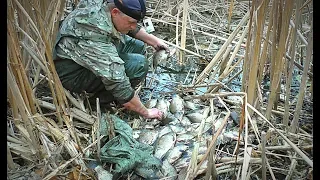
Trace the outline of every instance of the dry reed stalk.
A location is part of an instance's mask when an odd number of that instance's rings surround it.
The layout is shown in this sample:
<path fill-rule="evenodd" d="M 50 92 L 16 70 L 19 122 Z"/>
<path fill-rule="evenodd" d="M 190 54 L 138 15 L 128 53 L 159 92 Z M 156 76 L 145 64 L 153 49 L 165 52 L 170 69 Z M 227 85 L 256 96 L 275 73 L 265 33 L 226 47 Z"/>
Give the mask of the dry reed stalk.
<path fill-rule="evenodd" d="M 217 178 L 217 169 L 215 163 L 215 157 L 216 143 L 215 143 L 212 148 L 210 152 L 209 153 L 208 161 L 207 165 L 208 164 L 206 169 L 207 169 L 205 177 L 205 180 L 210 180 L 210 177 L 212 180 L 216 180 Z M 210 99 L 211 112 L 213 113 L 214 112 L 213 109 L 213 99 Z M 213 122 L 212 131 L 213 132 L 215 132 L 215 127 Z M 214 138 L 214 135 L 213 136 Z"/>
<path fill-rule="evenodd" d="M 292 142 L 282 133 L 274 127 L 274 125 L 269 121 L 268 121 L 266 117 L 262 115 L 262 114 L 249 104 L 246 105 L 255 112 L 265 121 L 282 137 L 295 151 L 296 152 L 298 153 L 309 166 L 313 167 L 313 161 L 307 156 Z"/>
<path fill-rule="evenodd" d="M 250 12 L 249 27 L 248 33 L 248 37 L 246 43 L 246 48 L 244 60 L 243 65 L 243 74 L 242 79 L 241 92 L 247 92 L 247 88 L 248 72 L 250 72 L 248 68 L 250 63 L 250 62 L 248 57 L 251 52 L 252 47 L 251 46 L 251 33 L 252 29 L 253 11 L 254 7 L 251 7 Z"/>
<path fill-rule="evenodd" d="M 216 38 L 220 40 L 227 41 L 228 39 L 221 36 L 219 36 L 215 34 L 210 34 L 210 33 L 195 29 L 192 30 L 195 32 L 197 32 L 203 35 L 208 36 L 214 38 Z M 180 22 L 179 19 L 176 19 L 176 24 L 168 22 L 163 20 L 152 18 L 151 18 L 153 21 L 171 25 L 177 27 L 177 26 L 180 27 L 182 26 L 178 24 Z M 197 26 L 198 28 L 199 24 L 196 22 L 191 20 L 191 23 Z M 232 41 L 230 42 L 234 44 L 238 42 L 235 41 Z M 242 47 L 246 47 L 246 45 L 245 44 L 241 44 Z M 189 27 L 185 27 L 189 30 L 191 30 L 191 28 Z M 217 33 L 223 33 L 218 31 L 217 31 Z M 216 29 L 211 29 L 214 30 Z M 174 18 L 176 18 L 175 16 Z M 207 27 L 206 25 L 205 27 Z"/>
<path fill-rule="evenodd" d="M 217 162 L 220 162 L 224 164 L 224 165 L 231 164 L 243 164 L 244 160 L 244 158 L 242 157 L 237 159 L 237 161 L 235 161 L 235 157 L 223 157 L 218 159 L 217 158 Z M 261 164 L 261 158 L 250 158 L 250 164 Z"/>
<path fill-rule="evenodd" d="M 260 58 L 259 60 L 261 45 L 262 35 L 263 31 L 265 22 L 266 10 L 268 6 L 269 2 L 269 0 L 263 0 L 261 3 L 256 5 L 256 10 L 254 11 L 255 17 L 258 19 L 254 19 L 254 28 L 254 32 L 252 35 L 254 40 L 253 45 L 253 51 L 251 52 L 252 56 L 249 58 L 253 58 L 250 61 L 250 70 L 249 74 L 247 94 L 248 94 L 248 103 L 253 104 L 255 99 L 256 99 L 256 86 L 258 67 Z M 258 1 L 255 2 L 258 3 Z"/>
<path fill-rule="evenodd" d="M 306 40 L 298 28 L 297 33 L 302 43 L 307 46 L 308 44 L 307 40 Z M 294 28 L 295 28 L 295 24 L 291 19 L 290 21 L 290 25 Z M 300 13 L 301 15 L 301 12 Z"/>
<path fill-rule="evenodd" d="M 289 99 L 291 92 L 291 85 L 293 73 L 293 70 L 294 66 L 293 66 L 296 56 L 296 46 L 297 34 L 298 26 L 295 26 L 293 31 L 294 31 L 292 39 L 291 50 L 291 54 L 290 52 L 291 59 L 289 63 L 289 68 L 286 77 L 287 77 L 286 82 L 285 107 L 284 115 L 283 119 L 283 123 L 285 126 L 285 128 L 287 128 L 289 120 Z M 301 6 L 302 2 L 303 1 L 297 1 L 296 4 L 295 20 L 295 24 L 298 24 L 299 26 L 301 19 L 301 12 L 297 9 Z"/>
<path fill-rule="evenodd" d="M 220 58 L 228 46 L 234 38 L 238 33 L 243 25 L 247 20 L 249 16 L 249 13 L 245 13 L 247 14 L 242 18 L 240 22 L 232 33 L 229 37 L 227 41 L 225 42 L 217 53 L 214 57 L 202 72 L 197 78 L 195 83 L 198 84 L 202 82 L 209 74 L 211 72 L 212 68 L 217 62 Z"/>
<path fill-rule="evenodd" d="M 228 76 L 239 63 L 240 63 L 242 58 L 237 61 L 232 67 L 231 64 L 233 61 L 237 53 L 240 49 L 240 46 L 244 39 L 245 35 L 247 35 L 248 29 L 250 27 L 246 26 L 246 27 L 242 33 L 242 34 L 231 56 L 227 62 L 226 66 L 223 70 L 222 74 L 218 77 L 218 81 L 221 81 Z M 221 86 L 219 87 L 212 88 L 207 91 L 208 92 L 213 93 L 218 91 Z M 232 80 L 232 78 L 228 79 L 231 80 Z M 236 76 L 232 77 L 235 78 Z"/>
<path fill-rule="evenodd" d="M 100 105 L 99 98 L 96 98 L 97 110 L 97 139 L 100 139 L 100 130 L 101 114 Z M 98 141 L 97 144 L 97 156 L 100 162 L 100 146 L 101 148 L 100 143 L 100 141 Z"/>
<path fill-rule="evenodd" d="M 273 72 L 275 67 L 275 63 L 276 53 L 279 42 L 277 39 L 277 34 L 279 33 L 280 29 L 278 29 L 279 18 L 278 17 L 279 11 L 282 11 L 282 9 L 279 9 L 279 7 L 280 1 L 274 1 L 275 3 L 275 11 L 272 18 L 273 18 L 272 33 L 272 43 L 273 45 L 271 46 L 270 53 L 271 54 L 270 57 L 271 60 L 270 65 L 270 71 L 268 72 L 269 74 L 270 84 L 272 84 L 273 76 L 274 73 Z"/>
<path fill-rule="evenodd" d="M 266 144 L 266 133 L 263 131 L 261 134 L 261 146 L 262 144 L 261 148 L 262 154 L 261 152 L 262 166 L 262 180 L 266 180 L 266 146 L 265 148 Z"/>
<path fill-rule="evenodd" d="M 284 56 L 286 51 L 285 50 L 285 46 L 287 35 L 288 35 L 289 21 L 291 17 L 293 6 L 293 1 L 289 0 L 285 0 L 286 8 L 284 8 L 284 13 L 282 17 L 280 36 L 278 49 L 277 50 L 275 54 L 276 54 L 274 61 L 275 62 L 274 66 L 274 70 L 272 75 L 272 79 L 270 89 L 271 91 L 269 96 L 267 109 L 266 111 L 266 115 L 267 119 L 270 119 L 271 115 L 272 105 L 273 107 L 276 95 L 276 92 L 278 88 L 279 85 L 280 87 L 280 80 L 282 73 L 283 65 L 283 61 L 285 58 Z"/>
<path fill-rule="evenodd" d="M 252 149 L 252 147 L 247 147 L 244 152 L 245 152 L 244 155 L 244 159 L 242 167 L 241 178 L 241 180 L 246 180 L 247 174 L 251 175 L 250 174 L 250 171 L 248 174 L 248 170 L 251 157 Z"/>
<path fill-rule="evenodd" d="M 221 99 L 220 96 L 221 98 L 220 94 L 205 94 L 203 95 L 197 96 L 193 96 L 193 98 L 205 98 L 205 99 L 209 98 L 218 97 L 220 102 L 220 104 L 221 102 L 227 111 L 228 111 L 221 124 L 221 125 L 217 131 L 212 139 L 212 140 L 205 154 L 202 158 L 200 162 L 199 162 L 195 171 L 193 172 L 199 172 L 197 171 L 201 168 L 200 167 L 207 158 L 209 154 L 219 135 L 221 134 L 222 130 L 227 122 L 228 119 L 231 113 L 229 109 Z M 226 94 L 222 94 L 222 96 L 226 95 L 227 96 L 230 94 L 228 93 Z M 244 94 L 242 93 L 241 93 L 242 95 Z"/>
<path fill-rule="evenodd" d="M 228 13 L 228 24 L 227 31 L 230 32 L 230 27 L 232 14 L 234 7 L 234 0 L 231 0 Z"/>
<path fill-rule="evenodd" d="M 30 148 L 37 158 L 40 158 L 39 145 L 37 140 L 36 140 L 34 132 L 36 133 L 37 132 L 33 130 L 33 126 L 31 123 L 30 113 L 27 108 L 17 84 L 17 83 L 12 73 L 12 71 L 9 65 L 7 67 L 7 77 L 8 91 L 11 91 L 13 95 L 13 100 L 12 98 L 11 102 L 14 101 L 18 102 L 16 103 L 18 107 L 21 117 L 27 130 L 27 133 L 24 133 L 29 143 Z"/>
<path fill-rule="evenodd" d="M 53 171 L 45 177 L 44 176 L 43 180 L 49 180 L 56 175 L 59 171 L 63 170 L 66 166 L 78 158 L 90 148 L 97 143 L 98 139 L 92 143 L 84 149 L 82 153 L 79 153 L 76 155 L 71 159 L 66 162 L 58 167 L 58 168 Z M 100 139 L 99 140 L 100 142 Z"/>
<path fill-rule="evenodd" d="M 291 164 L 289 170 L 289 171 L 285 179 L 285 180 L 289 180 L 292 179 L 292 176 L 296 167 L 297 163 L 297 160 L 295 159 L 296 155 L 296 153 L 295 153 L 291 160 Z"/>
<path fill-rule="evenodd" d="M 188 0 L 184 0 L 183 3 L 182 7 L 183 9 L 182 23 L 181 38 L 180 40 L 181 48 L 185 49 L 186 47 L 186 27 L 187 23 L 188 9 L 189 5 L 188 4 Z M 180 52 L 179 55 L 179 65 L 183 65 L 185 56 L 184 53 L 185 52 Z"/>
<path fill-rule="evenodd" d="M 194 179 L 196 177 L 197 173 L 196 169 L 197 167 L 197 158 L 199 151 L 200 144 L 202 136 L 202 132 L 205 124 L 206 119 L 202 119 L 202 121 L 200 123 L 199 130 L 197 135 L 197 139 L 194 149 L 193 149 L 191 158 L 187 171 L 186 178 L 184 179 Z M 210 107 L 210 111 L 212 110 Z"/>
<path fill-rule="evenodd" d="M 158 7 L 162 0 L 159 0 L 157 4 L 156 5 L 155 10 L 154 8 L 152 15 L 151 13 L 151 17 L 153 17 L 158 8 Z"/>
<path fill-rule="evenodd" d="M 275 176 L 272 169 L 270 165 L 267 157 L 266 156 L 266 161 L 270 175 L 271 175 L 272 180 L 276 180 Z"/>
<path fill-rule="evenodd" d="M 178 11 L 176 17 L 176 35 L 175 33 L 176 37 L 175 40 L 176 38 L 176 47 L 180 46 L 179 45 L 179 25 L 178 27 L 179 21 L 180 9 L 180 5 L 178 8 Z M 176 51 L 177 58 L 178 56 L 179 58 L 179 52 L 181 51 Z"/>
<path fill-rule="evenodd" d="M 268 27 L 266 33 L 266 38 L 264 38 L 262 53 L 261 53 L 259 66 L 258 71 L 258 84 L 260 85 L 263 78 L 265 74 L 264 67 L 266 63 L 267 59 L 268 48 L 269 46 L 268 42 L 270 37 L 272 26 L 273 28 L 273 22 L 274 18 L 272 18 L 272 16 L 275 12 L 276 8 L 275 7 L 277 3 L 274 2 L 276 1 L 272 1 L 272 6 L 269 14 L 269 18 Z"/>
<path fill-rule="evenodd" d="M 222 56 L 221 65 L 220 63 L 219 72 L 219 76 L 222 74 L 226 67 L 228 61 L 227 58 L 229 58 L 229 57 L 232 47 L 231 43 L 227 48 L 223 55 Z"/>
<path fill-rule="evenodd" d="M 18 83 L 17 84 L 19 88 L 26 106 L 33 115 L 36 111 L 33 100 L 34 99 L 31 87 L 27 77 L 25 69 L 23 67 L 21 59 L 21 52 L 19 47 L 18 38 L 14 32 L 13 24 L 10 21 L 6 24 L 8 24 L 8 32 L 7 30 L 8 36 L 8 43 L 10 51 L 9 54 L 9 58 L 10 62 L 9 63 L 12 68 L 11 69 L 14 75 L 14 76 Z"/>
<path fill-rule="evenodd" d="M 34 119 L 37 120 L 38 124 L 44 128 L 45 130 L 47 126 L 48 127 L 47 131 L 50 131 L 55 137 L 58 143 L 61 143 L 67 151 L 71 157 L 75 157 L 78 152 L 78 148 L 80 152 L 84 152 L 81 148 L 81 146 L 78 142 L 77 139 L 74 141 L 70 138 L 69 133 L 72 135 L 69 129 L 67 130 L 69 131 L 59 128 L 58 126 L 55 122 L 51 121 L 51 123 L 47 123 L 38 118 Z M 87 169 L 83 159 L 79 158 L 80 159 L 76 159 L 76 163 L 78 164 L 85 170 Z M 52 124 L 56 124 L 55 125 L 51 125 L 52 122 Z M 75 145 L 77 145 L 77 147 L 76 149 Z"/>
<path fill-rule="evenodd" d="M 9 169 L 14 170 L 15 170 L 15 166 L 13 161 L 10 149 L 8 145 L 8 141 L 7 143 L 7 164 Z"/>
<path fill-rule="evenodd" d="M 199 55 L 199 52 L 197 42 L 195 38 L 195 34 L 193 29 L 192 24 L 190 17 L 190 13 L 188 13 L 188 20 L 192 34 L 192 37 L 194 42 L 194 46 L 196 50 L 196 51 Z"/>
<path fill-rule="evenodd" d="M 309 43 L 307 47 L 306 58 L 306 59 L 304 63 L 304 70 L 301 79 L 298 98 L 297 103 L 295 110 L 294 117 L 290 126 L 290 132 L 294 133 L 297 132 L 298 126 L 299 116 L 301 112 L 300 112 L 302 108 L 303 104 L 303 100 L 305 95 L 306 88 L 306 84 L 308 76 L 307 73 L 309 70 L 310 63 L 312 59 L 313 47 L 313 21 L 311 18 L 311 29 L 308 35 L 308 41 Z"/>

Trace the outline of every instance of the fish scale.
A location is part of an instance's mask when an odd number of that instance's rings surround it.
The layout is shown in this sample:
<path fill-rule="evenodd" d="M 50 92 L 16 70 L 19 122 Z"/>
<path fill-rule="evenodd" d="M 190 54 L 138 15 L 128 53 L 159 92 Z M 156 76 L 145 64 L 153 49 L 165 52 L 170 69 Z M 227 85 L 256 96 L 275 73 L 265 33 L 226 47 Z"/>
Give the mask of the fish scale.
<path fill-rule="evenodd" d="M 169 150 L 173 147 L 174 147 L 176 140 L 176 135 L 171 130 L 171 132 L 166 134 L 159 138 L 159 139 L 156 144 L 154 154 L 155 157 L 161 160 Z"/>

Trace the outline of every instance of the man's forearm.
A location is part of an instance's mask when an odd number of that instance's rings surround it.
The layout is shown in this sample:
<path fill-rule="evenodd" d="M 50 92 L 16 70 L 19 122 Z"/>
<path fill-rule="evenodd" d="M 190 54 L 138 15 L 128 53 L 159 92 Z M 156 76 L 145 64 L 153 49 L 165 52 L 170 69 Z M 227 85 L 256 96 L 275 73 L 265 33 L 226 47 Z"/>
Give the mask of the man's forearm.
<path fill-rule="evenodd" d="M 146 116 L 148 116 L 148 110 L 141 102 L 138 96 L 136 94 L 130 101 L 122 105 L 126 108 L 126 109 L 134 111 L 141 115 L 145 117 Z"/>
<path fill-rule="evenodd" d="M 157 37 L 151 34 L 148 34 L 143 27 L 135 34 L 135 38 L 143 41 L 149 45 L 153 46 L 154 47 L 156 46 L 159 40 Z"/>

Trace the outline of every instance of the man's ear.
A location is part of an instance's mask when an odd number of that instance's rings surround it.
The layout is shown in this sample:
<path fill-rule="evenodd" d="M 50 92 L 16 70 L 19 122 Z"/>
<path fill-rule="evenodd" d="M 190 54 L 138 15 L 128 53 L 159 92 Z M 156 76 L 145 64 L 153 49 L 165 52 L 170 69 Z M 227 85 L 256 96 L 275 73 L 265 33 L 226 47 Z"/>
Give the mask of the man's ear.
<path fill-rule="evenodd" d="M 117 8 L 113 8 L 111 11 L 111 13 L 113 16 L 118 15 L 122 12 Z"/>

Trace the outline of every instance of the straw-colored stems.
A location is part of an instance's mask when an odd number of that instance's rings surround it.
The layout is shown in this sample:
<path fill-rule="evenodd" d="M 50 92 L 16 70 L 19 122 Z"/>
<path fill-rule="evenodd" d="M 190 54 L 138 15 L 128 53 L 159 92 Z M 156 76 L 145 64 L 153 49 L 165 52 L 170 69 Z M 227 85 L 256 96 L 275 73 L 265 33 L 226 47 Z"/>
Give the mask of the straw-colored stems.
<path fill-rule="evenodd" d="M 306 40 L 298 28 L 297 31 L 296 30 L 298 36 L 299 36 L 300 39 L 302 43 L 306 45 L 307 46 L 308 45 L 308 41 Z M 294 28 L 295 28 L 295 24 L 297 24 L 297 22 L 295 23 L 294 24 L 292 20 L 290 20 L 290 25 Z M 299 11 L 300 16 L 301 14 L 301 12 Z"/>
<path fill-rule="evenodd" d="M 17 101 L 16 105 L 17 104 L 21 117 L 22 118 L 25 125 L 28 133 L 26 134 L 28 139 L 30 138 L 31 142 L 30 143 L 31 147 L 29 148 L 35 153 L 38 158 L 40 157 L 39 146 L 38 142 L 35 137 L 34 132 L 34 130 L 30 121 L 31 121 L 30 118 L 27 117 L 30 116 L 29 112 L 23 99 L 20 91 L 19 90 L 17 83 L 12 73 L 11 68 L 10 69 L 8 65 L 7 67 L 7 77 L 8 91 L 11 91 L 13 95 L 13 99 L 10 101 Z"/>
<path fill-rule="evenodd" d="M 268 120 L 271 116 L 271 113 L 272 107 L 274 103 L 276 95 L 276 92 L 278 88 L 280 82 L 280 78 L 282 74 L 283 65 L 283 61 L 285 58 L 284 56 L 286 51 L 285 50 L 285 45 L 288 32 L 289 25 L 289 21 L 291 17 L 293 6 L 293 1 L 289 0 L 288 0 L 284 3 L 286 3 L 286 8 L 284 8 L 284 13 L 282 17 L 281 30 L 278 49 L 276 52 L 276 55 L 274 60 L 275 62 L 274 70 L 273 72 L 271 85 L 270 90 L 271 88 L 271 92 L 269 96 L 267 109 L 266 112 L 266 116 Z"/>
<path fill-rule="evenodd" d="M 297 164 L 297 160 L 293 158 L 295 157 L 295 155 L 292 159 L 288 174 L 287 175 L 285 179 L 285 180 L 289 180 L 293 178 L 292 177 L 294 171 Z"/>
<path fill-rule="evenodd" d="M 281 136 L 295 151 L 296 152 L 298 153 L 309 166 L 313 167 L 313 161 L 307 156 L 292 142 L 282 133 L 274 127 L 274 125 L 269 121 L 268 121 L 266 117 L 262 115 L 262 114 L 249 104 L 247 104 L 248 107 L 254 111 L 264 120 Z"/>
<path fill-rule="evenodd" d="M 84 153 L 91 147 L 96 144 L 98 140 L 100 141 L 100 139 L 97 140 L 95 141 L 83 150 L 83 153 L 79 153 L 76 155 L 71 159 L 60 166 L 52 172 L 42 179 L 44 180 L 48 180 L 55 176 L 58 172 L 64 169 L 67 165 L 75 160 Z"/>
<path fill-rule="evenodd" d="M 216 180 L 217 178 L 217 171 L 215 163 L 215 158 L 214 154 L 215 154 L 216 143 L 215 143 L 209 154 L 208 161 L 207 169 L 205 177 L 205 180 L 209 180 L 211 178 L 212 180 Z M 215 128 L 213 124 L 212 130 L 214 130 L 211 132 L 215 132 Z M 213 99 L 210 99 L 210 104 L 213 104 Z M 212 110 L 211 112 L 213 112 Z"/>
<path fill-rule="evenodd" d="M 221 133 L 224 128 L 225 124 L 226 124 L 229 117 L 231 113 L 227 106 L 225 104 L 221 99 L 219 96 L 216 96 L 220 98 L 219 100 L 227 110 L 228 111 L 221 125 L 217 131 L 210 144 L 205 154 L 202 158 L 198 165 L 197 166 L 196 170 L 194 171 L 196 172 L 198 171 L 200 167 L 206 159 L 208 157 L 209 153 L 213 146 L 216 140 Z M 212 95 L 214 94 L 209 94 L 208 93 L 209 97 Z M 199 97 L 198 95 L 197 97 Z M 214 95 L 213 97 L 215 97 Z"/>
<path fill-rule="evenodd" d="M 313 24 L 311 19 L 311 30 L 308 35 L 308 41 L 309 43 L 307 47 L 306 58 L 305 62 L 304 63 L 304 70 L 302 76 L 300 85 L 298 98 L 297 103 L 295 110 L 294 117 L 292 123 L 290 127 L 290 132 L 296 133 L 295 132 L 297 131 L 298 127 L 298 122 L 301 109 L 302 109 L 303 101 L 305 95 L 307 78 L 308 78 L 308 75 L 307 75 L 312 57 L 313 49 Z"/>
<path fill-rule="evenodd" d="M 272 180 L 276 180 L 275 176 L 271 167 L 269 163 L 267 157 L 266 159 L 266 163 L 268 167 L 269 172 L 271 176 Z"/>
<path fill-rule="evenodd" d="M 244 159 L 242 167 L 241 180 L 246 180 L 247 175 L 249 167 L 250 159 L 251 159 L 252 147 L 247 147 L 244 152 L 245 152 L 244 157 Z"/>
<path fill-rule="evenodd" d="M 266 147 L 265 149 L 266 143 L 266 133 L 263 131 L 261 134 L 261 142 L 262 148 L 261 146 L 262 154 L 261 152 L 262 166 L 262 180 L 266 180 Z"/>
<path fill-rule="evenodd" d="M 179 25 L 178 27 L 179 22 L 180 8 L 178 5 L 177 9 L 178 7 L 178 11 L 176 17 L 176 35 L 175 33 L 176 37 L 175 40 L 176 38 L 176 46 L 179 46 L 180 48 L 179 43 Z M 177 58 L 178 56 L 179 58 L 179 52 L 181 51 L 176 51 Z"/>
<path fill-rule="evenodd" d="M 199 54 L 199 52 L 197 42 L 195 38 L 195 36 L 194 31 L 192 27 L 192 23 L 190 17 L 190 13 L 188 13 L 188 19 L 190 27 L 192 34 L 192 36 L 194 43 L 195 48 L 197 53 Z"/>
<path fill-rule="evenodd" d="M 99 98 L 96 98 L 97 108 L 97 139 L 101 139 L 99 138 L 100 136 L 100 128 L 101 116 L 100 105 Z M 97 144 L 97 154 L 99 161 L 100 159 L 100 141 L 98 141 Z"/>
<path fill-rule="evenodd" d="M 13 29 L 12 23 L 8 22 L 8 37 L 9 43 L 8 43 L 10 51 L 9 54 L 10 60 L 11 69 L 14 75 L 23 98 L 25 103 L 28 110 L 35 114 L 36 111 L 33 102 L 32 91 L 29 83 L 27 79 L 25 70 L 23 67 L 21 59 L 21 55 L 18 41 L 16 34 Z"/>
<path fill-rule="evenodd" d="M 243 65 L 243 74 L 242 79 L 241 92 L 247 92 L 247 86 L 248 72 L 250 72 L 248 68 L 250 63 L 249 55 L 251 51 L 251 33 L 252 29 L 253 11 L 254 7 L 251 7 L 250 14 L 249 24 L 248 37 L 246 43 L 246 48 L 244 60 Z"/>
<path fill-rule="evenodd" d="M 7 143 L 7 162 L 9 169 L 14 170 L 15 168 L 15 167 L 12 157 L 10 149 L 8 145 L 8 141 Z"/>
<path fill-rule="evenodd" d="M 283 11 L 280 9 L 279 11 L 279 5 L 280 1 L 273 1 L 275 4 L 274 13 L 272 15 L 273 20 L 272 31 L 272 41 L 273 45 L 271 47 L 270 52 L 271 56 L 270 54 L 271 61 L 270 64 L 270 80 L 271 84 L 273 80 L 273 73 L 275 66 L 276 52 L 279 42 L 277 40 L 277 33 L 280 33 L 280 29 L 278 29 L 279 17 L 278 19 L 279 14 L 278 16 L 280 10 Z"/>
<path fill-rule="evenodd" d="M 296 57 L 296 46 L 297 32 L 298 28 L 296 25 L 293 29 L 293 34 L 291 48 L 291 54 L 290 52 L 291 59 L 289 62 L 289 68 L 287 74 L 286 84 L 285 103 L 285 108 L 283 120 L 283 124 L 284 124 L 286 128 L 288 126 L 289 118 L 289 99 L 291 92 L 291 88 L 292 76 L 294 66 L 294 62 Z M 295 21 L 296 24 L 300 24 L 301 18 L 301 12 L 297 10 L 296 11 L 295 18 L 296 18 Z M 296 1 L 296 8 L 297 9 L 301 6 L 302 2 L 303 1 Z"/>
<path fill-rule="evenodd" d="M 183 3 L 183 12 L 182 23 L 181 38 L 180 45 L 181 43 L 181 48 L 185 48 L 186 46 L 186 27 L 187 23 L 188 9 L 188 0 L 184 0 Z M 184 52 L 180 52 L 179 57 L 179 64 L 182 65 L 184 61 Z"/>
<path fill-rule="evenodd" d="M 231 64 L 232 63 L 240 48 L 242 42 L 243 42 L 245 35 L 247 35 L 248 30 L 248 26 L 247 25 L 241 36 L 231 56 L 227 62 L 226 66 L 223 71 L 220 75 L 218 79 L 220 81 L 229 75 L 236 66 L 240 63 L 242 58 L 240 58 L 232 67 Z M 220 86 L 217 87 L 213 88 L 211 88 L 207 91 L 210 92 L 212 92 L 210 93 L 217 92 L 219 90 Z M 232 81 L 232 78 L 231 79 Z"/>
<path fill-rule="evenodd" d="M 223 54 L 220 66 L 219 76 L 223 73 L 226 68 L 228 61 L 227 57 L 228 58 L 229 57 L 232 47 L 231 43 L 227 48 L 224 54 Z"/>
<path fill-rule="evenodd" d="M 198 77 L 196 80 L 196 84 L 198 84 L 202 82 L 208 75 L 212 69 L 212 68 L 220 58 L 225 51 L 226 49 L 234 38 L 238 33 L 243 25 L 247 20 L 249 16 L 249 13 L 246 13 L 246 14 L 243 18 L 229 37 L 227 41 L 225 42 L 217 53 L 214 57 L 202 72 Z"/>
<path fill-rule="evenodd" d="M 256 97 L 256 84 L 259 61 L 259 60 L 261 45 L 262 36 L 265 20 L 266 10 L 267 6 L 268 8 L 269 0 L 263 0 L 260 6 L 256 6 L 257 8 L 256 12 L 258 16 L 254 16 L 258 19 L 254 19 L 256 29 L 254 29 L 255 34 L 252 34 L 254 38 L 253 47 L 254 45 L 253 50 L 251 58 L 249 68 L 250 66 L 248 85 L 247 93 L 248 95 L 248 103 L 253 104 Z"/>
<path fill-rule="evenodd" d="M 263 43 L 263 47 L 262 52 L 260 58 L 260 62 L 258 72 L 258 84 L 260 84 L 263 78 L 265 72 L 264 71 L 264 67 L 266 63 L 268 50 L 269 44 L 268 42 L 270 37 L 271 31 L 272 26 L 273 28 L 273 19 L 271 15 L 274 14 L 275 8 L 276 10 L 275 5 L 276 5 L 275 1 L 272 1 L 272 7 L 270 11 L 268 27 L 266 34 L 266 37 Z"/>
<path fill-rule="evenodd" d="M 230 32 L 230 27 L 232 14 L 234 7 L 234 0 L 231 0 L 229 8 L 228 17 L 228 28 L 227 26 L 228 32 Z"/>

